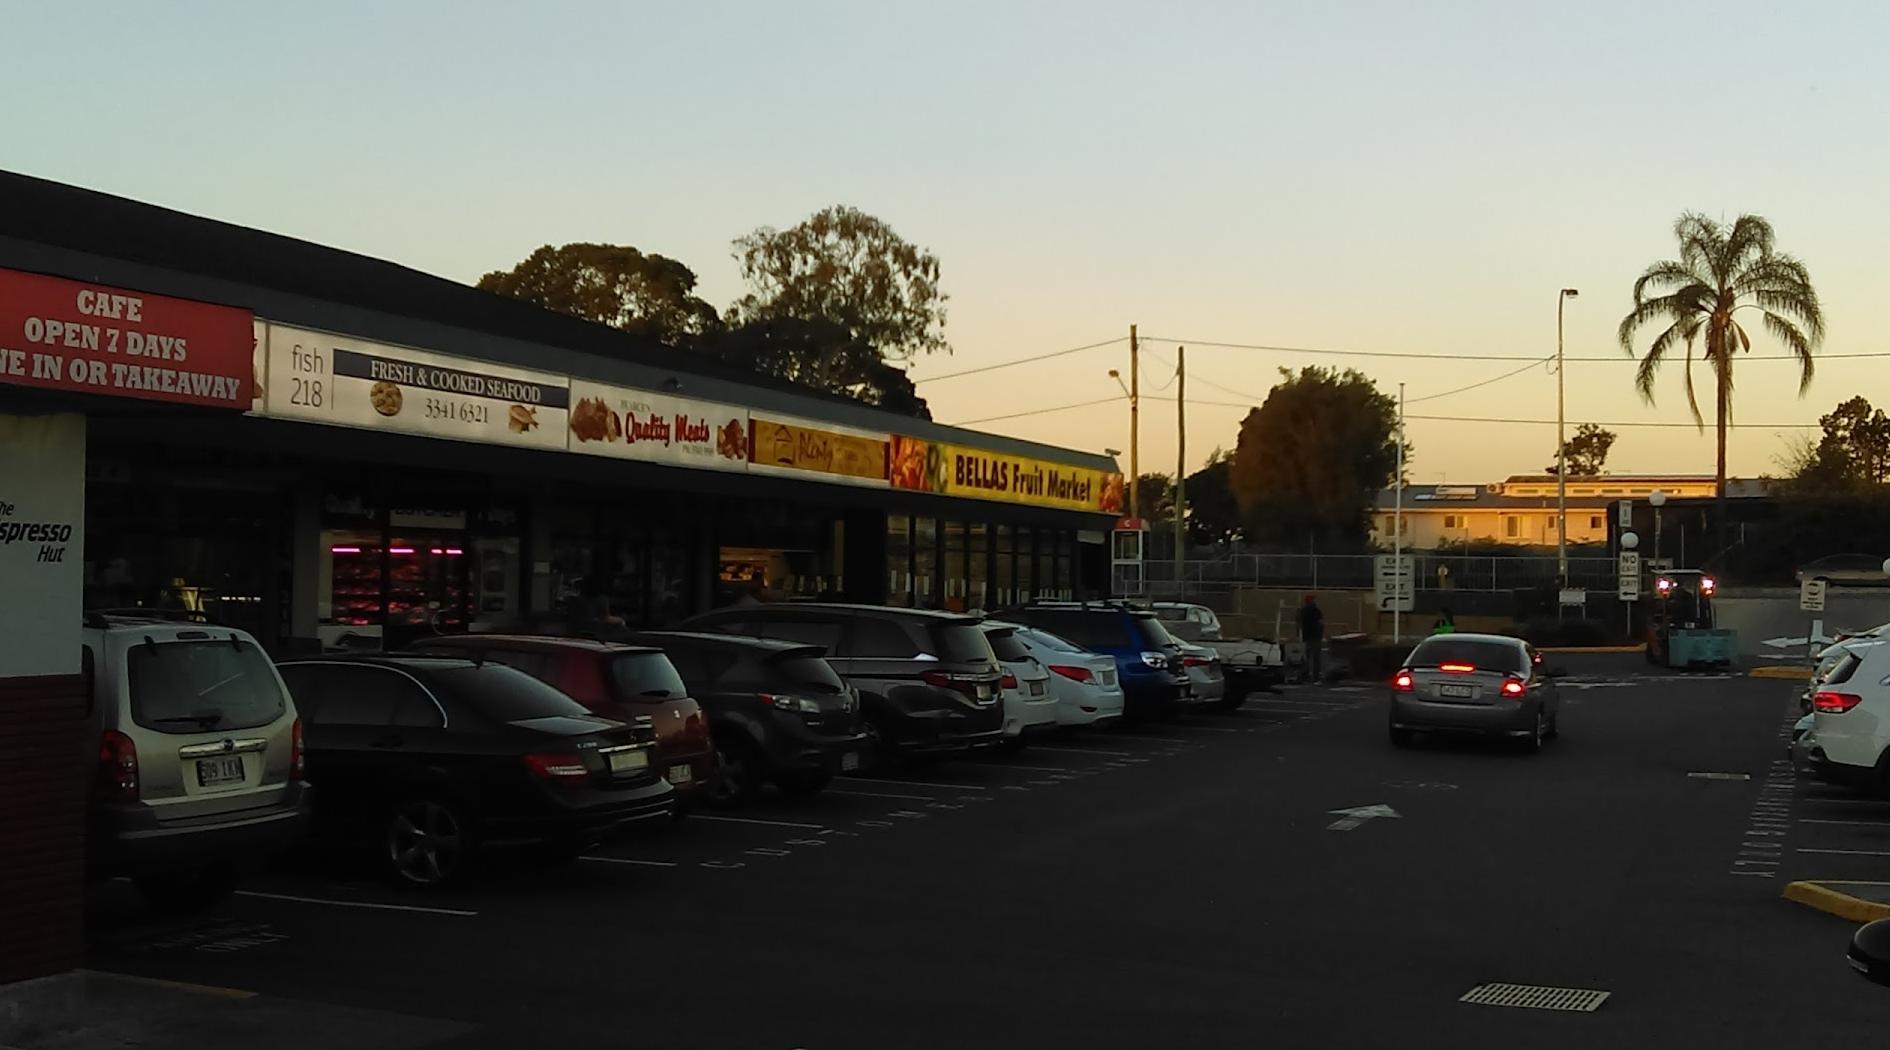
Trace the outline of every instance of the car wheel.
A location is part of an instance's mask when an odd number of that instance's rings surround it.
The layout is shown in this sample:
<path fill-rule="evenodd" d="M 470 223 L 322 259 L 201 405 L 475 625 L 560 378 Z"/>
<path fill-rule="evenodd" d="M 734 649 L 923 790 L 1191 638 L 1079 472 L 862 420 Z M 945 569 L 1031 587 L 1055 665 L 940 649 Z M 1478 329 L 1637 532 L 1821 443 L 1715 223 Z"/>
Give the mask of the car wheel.
<path fill-rule="evenodd" d="M 1414 740 L 1414 733 L 1411 729 L 1393 726 L 1389 731 L 1389 740 L 1392 746 L 1398 748 L 1410 747 Z"/>
<path fill-rule="evenodd" d="M 715 745 L 714 768 L 705 786 L 705 792 L 711 801 L 726 805 L 738 805 L 751 801 L 759 792 L 761 785 L 761 769 L 753 748 L 741 739 L 717 740 Z"/>
<path fill-rule="evenodd" d="M 391 878 L 399 885 L 428 889 L 444 886 L 462 877 L 468 866 L 474 843 L 466 819 L 455 804 L 435 797 L 415 797 L 402 802 L 391 810 L 384 825 L 382 837 L 382 859 Z"/>
<path fill-rule="evenodd" d="M 783 793 L 794 796 L 803 796 L 817 793 L 825 788 L 831 783 L 832 775 L 824 770 L 813 770 L 778 774 L 774 781 Z"/>
<path fill-rule="evenodd" d="M 167 914 L 180 914 L 200 911 L 221 902 L 234 893 L 238 882 L 236 867 L 231 864 L 221 864 L 191 872 L 136 876 L 133 882 L 150 909 Z"/>

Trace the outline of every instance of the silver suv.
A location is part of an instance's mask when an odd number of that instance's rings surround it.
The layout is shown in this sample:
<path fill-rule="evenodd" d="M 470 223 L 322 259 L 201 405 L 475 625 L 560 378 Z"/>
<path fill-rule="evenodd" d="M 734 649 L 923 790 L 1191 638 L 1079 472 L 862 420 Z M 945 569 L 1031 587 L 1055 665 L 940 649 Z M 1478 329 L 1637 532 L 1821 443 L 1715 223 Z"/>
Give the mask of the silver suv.
<path fill-rule="evenodd" d="M 207 906 L 234 890 L 239 873 L 298 840 L 306 827 L 309 792 L 302 778 L 301 727 L 295 708 L 272 662 L 249 634 L 232 628 L 153 618 L 89 614 L 82 629 L 83 663 L 98 758 L 88 806 L 87 877 L 130 876 L 153 908 L 181 910 Z"/>

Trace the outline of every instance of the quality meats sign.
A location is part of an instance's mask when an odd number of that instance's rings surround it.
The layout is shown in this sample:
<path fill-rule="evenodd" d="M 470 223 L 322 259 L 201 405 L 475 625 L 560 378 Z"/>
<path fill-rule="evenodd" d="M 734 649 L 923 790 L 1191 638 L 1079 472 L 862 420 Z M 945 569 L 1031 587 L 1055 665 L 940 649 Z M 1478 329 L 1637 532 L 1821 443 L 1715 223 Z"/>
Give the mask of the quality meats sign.
<path fill-rule="evenodd" d="M 705 469 L 744 471 L 749 467 L 748 437 L 749 417 L 747 409 L 572 379 L 568 430 L 571 451 Z"/>
<path fill-rule="evenodd" d="M 242 409 L 251 408 L 254 339 L 251 314 L 244 310 L 10 270 L 0 269 L 0 384 Z"/>

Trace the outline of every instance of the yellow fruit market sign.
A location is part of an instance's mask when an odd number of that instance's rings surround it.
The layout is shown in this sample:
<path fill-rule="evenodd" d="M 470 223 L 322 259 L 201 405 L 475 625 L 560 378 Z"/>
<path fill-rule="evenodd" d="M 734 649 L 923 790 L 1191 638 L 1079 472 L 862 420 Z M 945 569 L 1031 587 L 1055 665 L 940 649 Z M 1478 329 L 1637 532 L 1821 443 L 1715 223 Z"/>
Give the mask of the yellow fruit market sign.
<path fill-rule="evenodd" d="M 1119 514 L 1123 503 L 1123 477 L 1111 472 L 897 435 L 891 437 L 889 475 L 892 487 L 967 498 L 976 498 L 1045 507 Z"/>

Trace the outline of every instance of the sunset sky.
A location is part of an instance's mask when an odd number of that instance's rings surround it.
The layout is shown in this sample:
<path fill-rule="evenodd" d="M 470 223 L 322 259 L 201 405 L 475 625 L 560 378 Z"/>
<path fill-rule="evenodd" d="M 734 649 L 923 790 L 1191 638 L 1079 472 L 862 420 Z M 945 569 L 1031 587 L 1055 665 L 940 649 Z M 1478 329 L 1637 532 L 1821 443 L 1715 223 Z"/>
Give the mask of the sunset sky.
<path fill-rule="evenodd" d="M 364 4 L 68 4 L 12 8 L 0 47 L 0 166 L 342 247 L 470 282 L 550 241 L 619 241 L 686 261 L 718 307 L 741 293 L 728 241 L 759 225 L 787 226 L 834 202 L 865 208 L 941 258 L 954 355 L 916 363 L 919 379 L 1124 336 L 1133 322 L 1149 337 L 1145 393 L 1164 382 L 1177 339 L 1190 342 L 1189 463 L 1234 440 L 1238 419 L 1287 365 L 1345 362 L 1417 400 L 1518 369 L 1524 362 L 1348 358 L 1204 346 L 1205 342 L 1527 358 L 1554 353 L 1556 290 L 1576 286 L 1566 328 L 1570 355 L 1622 359 L 1568 366 L 1570 421 L 1686 422 L 1679 367 L 1664 374 L 1657 407 L 1642 405 L 1613 334 L 1640 268 L 1674 253 L 1670 225 L 1682 210 L 1764 214 L 1810 270 L 1827 306 L 1830 353 L 1890 352 L 1868 317 L 1885 298 L 1890 205 L 1890 82 L 1880 72 L 1890 8 L 1880 4 L 1723 4 L 1535 3 L 1032 3 Z M 1889 358 L 1826 361 L 1804 400 L 1788 361 L 1740 363 L 1732 472 L 1771 471 L 1788 435 L 1856 392 L 1890 406 Z M 938 420 L 957 423 L 1113 396 L 1125 343 L 923 386 Z M 1482 481 L 1540 469 L 1553 458 L 1553 425 L 1412 421 L 1414 481 Z M 1484 388 L 1411 405 L 1412 415 L 1554 420 L 1554 376 L 1536 367 Z M 1088 449 L 1127 448 L 1127 404 L 1113 403 L 986 424 L 987 429 Z M 1711 472 L 1711 431 L 1624 427 L 1609 466 L 1622 471 Z M 1144 407 L 1143 469 L 1174 469 L 1174 404 L 1150 400 Z"/>

